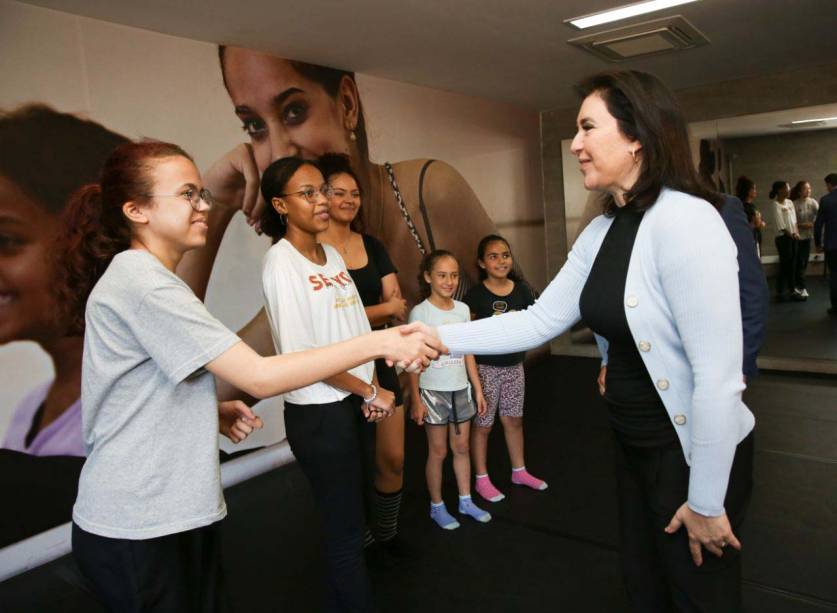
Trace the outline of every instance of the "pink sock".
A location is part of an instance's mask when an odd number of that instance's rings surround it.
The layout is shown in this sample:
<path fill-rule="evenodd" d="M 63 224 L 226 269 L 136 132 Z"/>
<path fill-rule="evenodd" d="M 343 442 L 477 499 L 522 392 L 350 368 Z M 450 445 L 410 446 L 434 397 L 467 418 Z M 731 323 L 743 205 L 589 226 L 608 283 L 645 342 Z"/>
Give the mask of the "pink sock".
<path fill-rule="evenodd" d="M 527 486 L 535 490 L 541 491 L 547 489 L 548 485 L 547 483 L 531 475 L 525 467 L 513 468 L 512 476 L 511 479 L 514 484 Z"/>
<path fill-rule="evenodd" d="M 475 481 L 475 489 L 480 496 L 486 500 L 492 502 L 498 502 L 504 499 L 505 497 L 493 484 L 490 480 L 489 476 L 487 475 L 477 475 Z"/>

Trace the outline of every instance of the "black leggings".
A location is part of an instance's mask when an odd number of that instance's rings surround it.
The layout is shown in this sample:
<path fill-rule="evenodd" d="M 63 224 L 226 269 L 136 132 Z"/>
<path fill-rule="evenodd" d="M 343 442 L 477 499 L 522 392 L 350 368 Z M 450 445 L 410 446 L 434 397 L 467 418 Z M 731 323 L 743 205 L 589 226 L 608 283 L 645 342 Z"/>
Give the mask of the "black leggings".
<path fill-rule="evenodd" d="M 727 546 L 721 559 L 704 549 L 702 567 L 696 567 L 691 557 L 685 525 L 674 535 L 665 534 L 664 529 L 688 495 L 689 471 L 679 442 L 659 448 L 641 448 L 628 446 L 616 440 L 616 450 L 623 577 L 631 602 L 638 613 L 738 613 L 741 609 L 741 557 L 739 551 Z M 725 502 L 725 508 L 734 533 L 740 539 L 740 530 L 752 488 L 753 438 L 752 432 L 738 445 L 730 476 Z"/>
<path fill-rule="evenodd" d="M 783 234 L 776 237 L 775 242 L 779 258 L 779 271 L 777 276 L 776 287 L 777 295 L 782 296 L 785 291 L 792 292 L 796 288 L 798 261 L 798 241 L 791 237 Z"/>
<path fill-rule="evenodd" d="M 363 555 L 363 540 L 365 528 L 362 470 L 362 458 L 359 427 L 362 420 L 359 397 L 349 395 L 343 401 L 324 404 L 301 405 L 285 402 L 284 415 L 287 437 L 292 450 L 311 486 L 320 511 L 325 538 L 328 578 L 325 603 L 327 613 L 373 611 L 371 590 Z"/>

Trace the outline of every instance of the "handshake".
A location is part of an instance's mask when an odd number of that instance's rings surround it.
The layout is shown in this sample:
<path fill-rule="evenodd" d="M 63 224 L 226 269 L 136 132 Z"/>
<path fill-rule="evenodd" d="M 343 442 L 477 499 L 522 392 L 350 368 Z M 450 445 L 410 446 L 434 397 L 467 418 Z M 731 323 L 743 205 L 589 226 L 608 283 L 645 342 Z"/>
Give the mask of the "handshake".
<path fill-rule="evenodd" d="M 373 336 L 378 335 L 382 344 L 380 354 L 385 358 L 388 365 L 396 365 L 410 373 L 419 373 L 425 370 L 439 355 L 448 353 L 448 349 L 441 343 L 436 329 L 421 322 L 415 322 L 409 324 L 395 327 L 373 333 Z"/>

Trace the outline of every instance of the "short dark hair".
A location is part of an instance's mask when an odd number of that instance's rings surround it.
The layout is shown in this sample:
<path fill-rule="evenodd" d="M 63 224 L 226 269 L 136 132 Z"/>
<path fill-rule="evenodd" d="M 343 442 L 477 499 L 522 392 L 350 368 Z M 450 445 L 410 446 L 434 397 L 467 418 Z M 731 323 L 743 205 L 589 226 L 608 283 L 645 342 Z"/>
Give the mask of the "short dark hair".
<path fill-rule="evenodd" d="M 642 147 L 642 158 L 639 179 L 625 195 L 626 205 L 638 211 L 647 210 L 656 202 L 663 187 L 674 189 L 706 200 L 718 209 L 722 205 L 723 197 L 702 179 L 694 166 L 685 117 L 673 92 L 655 76 L 639 71 L 628 70 L 599 73 L 583 80 L 575 88 L 582 100 L 593 94 L 598 94 L 604 101 L 610 114 L 616 119 L 620 131 L 625 137 L 639 142 Z M 611 215 L 615 213 L 617 206 L 609 194 L 604 203 L 605 213 Z"/>
<path fill-rule="evenodd" d="M 305 165 L 309 165 L 319 170 L 317 163 L 297 157 L 287 157 L 276 160 L 267 167 L 262 176 L 260 187 L 261 192 L 266 205 L 262 213 L 261 222 L 261 230 L 276 242 L 284 236 L 287 230 L 287 221 L 283 220 L 272 204 L 272 199 L 283 196 L 288 183 L 299 168 Z"/>
<path fill-rule="evenodd" d="M 825 183 L 833 186 L 837 186 L 837 173 L 829 173 L 824 179 Z"/>

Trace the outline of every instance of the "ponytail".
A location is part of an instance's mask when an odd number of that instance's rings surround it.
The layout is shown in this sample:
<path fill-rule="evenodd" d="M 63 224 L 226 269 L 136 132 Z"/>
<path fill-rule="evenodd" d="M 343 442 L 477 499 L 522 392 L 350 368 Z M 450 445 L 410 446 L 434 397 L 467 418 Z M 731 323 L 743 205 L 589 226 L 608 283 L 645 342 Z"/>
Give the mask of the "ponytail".
<path fill-rule="evenodd" d="M 93 183 L 82 187 L 70 198 L 63 215 L 61 235 L 59 236 L 57 285 L 58 303 L 64 310 L 70 333 L 79 334 L 84 332 L 85 310 L 86 302 L 95 285 L 105 271 L 115 255 L 130 247 L 130 229 L 126 218 L 121 228 L 108 228 L 103 214 L 101 185 Z"/>
<path fill-rule="evenodd" d="M 154 184 L 152 174 L 155 162 L 163 158 L 182 157 L 191 160 L 190 156 L 178 146 L 157 141 L 127 142 L 117 147 L 105 162 L 100 182 L 83 186 L 72 195 L 63 213 L 61 233 L 56 251 L 57 301 L 72 334 L 80 334 L 84 331 L 86 303 L 92 290 L 115 256 L 119 253 L 130 248 L 133 228 L 122 210 L 124 203 L 131 201 L 146 202 Z"/>

